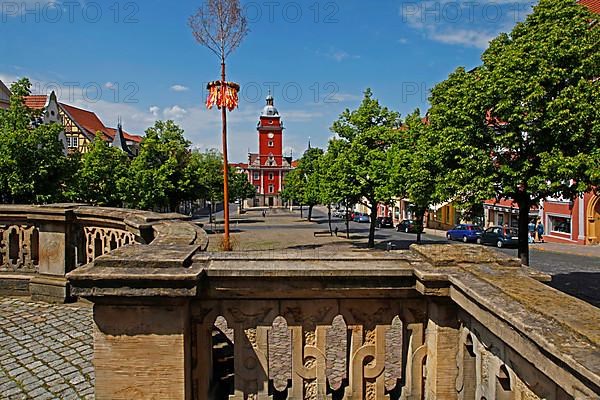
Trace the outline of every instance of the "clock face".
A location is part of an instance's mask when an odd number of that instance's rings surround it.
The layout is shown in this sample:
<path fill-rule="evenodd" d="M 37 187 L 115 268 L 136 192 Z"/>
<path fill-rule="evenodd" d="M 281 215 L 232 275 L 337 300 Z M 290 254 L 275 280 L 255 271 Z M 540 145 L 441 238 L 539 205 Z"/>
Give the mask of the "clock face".
<path fill-rule="evenodd" d="M 274 134 L 273 133 L 269 133 L 268 136 L 269 139 L 273 139 L 274 138 Z"/>

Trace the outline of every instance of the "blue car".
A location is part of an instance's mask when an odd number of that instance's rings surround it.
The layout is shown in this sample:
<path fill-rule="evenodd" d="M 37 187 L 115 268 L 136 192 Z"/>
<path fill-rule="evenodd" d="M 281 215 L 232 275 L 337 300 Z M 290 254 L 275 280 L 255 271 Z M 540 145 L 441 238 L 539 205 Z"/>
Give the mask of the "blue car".
<path fill-rule="evenodd" d="M 460 240 L 465 243 L 470 242 L 477 242 L 482 234 L 482 229 L 478 225 L 470 224 L 459 224 L 452 229 L 447 232 L 446 236 L 449 241 L 454 240 Z"/>

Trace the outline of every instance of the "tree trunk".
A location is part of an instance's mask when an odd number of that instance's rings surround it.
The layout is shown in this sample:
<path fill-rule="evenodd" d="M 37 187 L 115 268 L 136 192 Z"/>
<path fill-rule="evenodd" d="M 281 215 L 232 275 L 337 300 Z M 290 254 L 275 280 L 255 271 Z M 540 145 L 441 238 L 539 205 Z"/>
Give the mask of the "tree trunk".
<path fill-rule="evenodd" d="M 528 239 L 529 231 L 528 233 L 529 216 L 530 202 L 527 198 L 517 202 L 519 209 L 518 232 L 518 257 L 521 261 L 522 265 L 529 266 L 529 243 Z"/>
<path fill-rule="evenodd" d="M 303 206 L 301 203 L 300 206 L 301 220 L 303 217 Z"/>
<path fill-rule="evenodd" d="M 375 230 L 377 219 L 377 203 L 373 201 L 371 201 L 370 225 L 369 234 L 368 244 L 368 248 L 374 248 L 375 246 Z"/>
<path fill-rule="evenodd" d="M 346 210 L 345 215 L 346 235 L 347 239 L 350 239 L 349 224 L 350 211 L 349 211 L 348 207 L 349 205 L 347 200 L 346 199 L 345 206 Z"/>
<path fill-rule="evenodd" d="M 311 205 L 309 206 L 308 215 L 308 221 L 311 222 L 312 220 L 312 215 L 313 207 L 315 206 Z"/>
<path fill-rule="evenodd" d="M 332 232 L 331 213 L 331 204 L 328 204 L 328 220 L 330 234 Z"/>
<path fill-rule="evenodd" d="M 425 210 L 421 211 L 422 210 L 418 210 L 416 214 L 417 214 L 416 222 L 417 224 L 417 244 L 421 244 L 422 238 L 422 232 L 424 228 L 423 226 Z"/>

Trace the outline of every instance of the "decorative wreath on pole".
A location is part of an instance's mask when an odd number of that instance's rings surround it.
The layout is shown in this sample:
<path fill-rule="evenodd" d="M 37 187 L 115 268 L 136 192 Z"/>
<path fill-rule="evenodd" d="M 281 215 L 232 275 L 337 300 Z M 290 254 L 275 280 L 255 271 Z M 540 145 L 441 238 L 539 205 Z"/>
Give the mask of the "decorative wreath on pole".
<path fill-rule="evenodd" d="M 222 81 L 212 81 L 207 84 L 207 89 L 209 92 L 206 102 L 206 107 L 211 110 L 216 105 L 219 110 L 224 107 L 231 111 L 239 106 L 239 100 L 238 93 L 240 89 L 240 85 L 233 82 L 225 82 L 225 86 L 222 87 Z"/>

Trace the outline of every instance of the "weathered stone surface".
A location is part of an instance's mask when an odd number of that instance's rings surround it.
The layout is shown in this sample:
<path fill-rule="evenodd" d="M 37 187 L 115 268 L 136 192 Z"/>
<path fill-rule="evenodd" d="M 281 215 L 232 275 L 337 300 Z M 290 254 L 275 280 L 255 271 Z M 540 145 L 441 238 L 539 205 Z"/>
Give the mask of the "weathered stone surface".
<path fill-rule="evenodd" d="M 99 400 L 143 398 L 178 399 L 190 398 L 191 382 L 189 375 L 190 371 L 189 316 L 185 305 L 123 306 L 101 304 L 94 307 L 94 365 L 96 373 L 95 398 Z M 116 364 L 115 355 L 120 355 Z"/>

